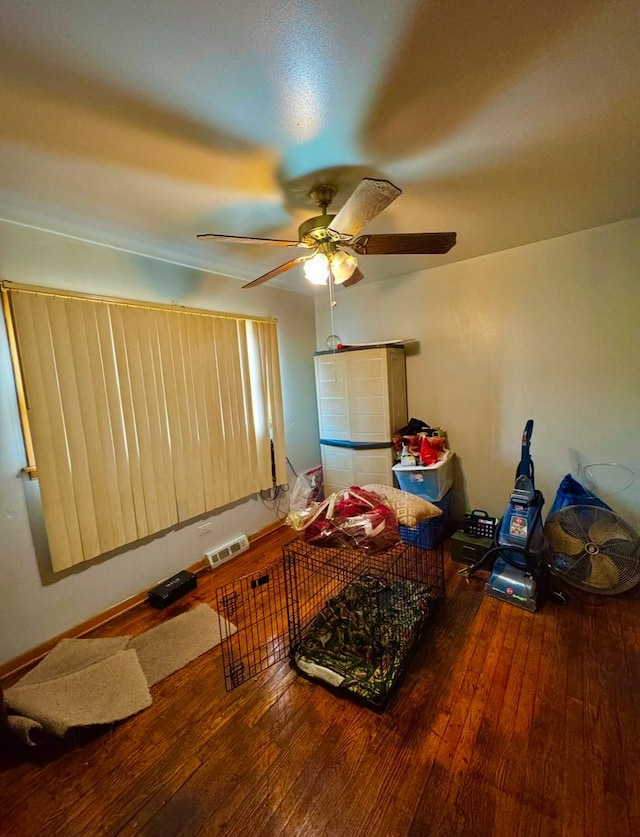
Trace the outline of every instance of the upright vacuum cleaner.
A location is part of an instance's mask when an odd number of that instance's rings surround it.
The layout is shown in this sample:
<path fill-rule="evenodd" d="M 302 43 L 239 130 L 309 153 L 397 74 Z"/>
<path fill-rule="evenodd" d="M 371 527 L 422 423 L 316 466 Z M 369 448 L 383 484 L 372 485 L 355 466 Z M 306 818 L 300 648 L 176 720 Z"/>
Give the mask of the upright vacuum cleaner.
<path fill-rule="evenodd" d="M 535 487 L 533 462 L 530 455 L 530 445 L 534 422 L 530 418 L 526 423 L 522 438 L 521 458 L 516 471 L 514 488 L 494 538 L 494 544 L 477 563 L 460 571 L 467 576 L 492 563 L 491 571 L 485 586 L 485 594 L 533 612 L 539 609 L 547 589 L 549 571 L 543 560 L 543 550 L 544 536 L 542 520 L 543 496 Z"/>

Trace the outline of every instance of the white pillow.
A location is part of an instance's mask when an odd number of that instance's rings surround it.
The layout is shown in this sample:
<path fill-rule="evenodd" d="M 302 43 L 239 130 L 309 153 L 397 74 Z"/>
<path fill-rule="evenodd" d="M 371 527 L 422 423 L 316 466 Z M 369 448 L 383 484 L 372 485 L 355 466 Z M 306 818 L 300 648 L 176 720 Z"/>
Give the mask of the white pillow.
<path fill-rule="evenodd" d="M 400 489 L 380 484 L 369 484 L 361 487 L 377 494 L 385 505 L 389 506 L 395 512 L 399 525 L 413 527 L 419 523 L 442 514 L 442 510 L 432 503 L 420 497 Z"/>

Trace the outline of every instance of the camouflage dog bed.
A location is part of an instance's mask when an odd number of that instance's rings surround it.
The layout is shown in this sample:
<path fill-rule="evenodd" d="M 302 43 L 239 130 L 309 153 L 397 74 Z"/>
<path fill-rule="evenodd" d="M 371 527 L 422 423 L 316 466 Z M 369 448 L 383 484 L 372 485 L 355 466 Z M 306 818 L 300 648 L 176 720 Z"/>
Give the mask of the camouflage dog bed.
<path fill-rule="evenodd" d="M 336 596 L 330 599 L 316 616 L 302 640 L 292 650 L 291 656 L 298 669 L 312 678 L 346 690 L 378 706 L 384 706 L 402 670 L 429 613 L 430 592 L 428 587 L 418 585 L 408 580 L 396 580 L 389 582 L 371 575 L 364 575 L 347 586 Z"/>

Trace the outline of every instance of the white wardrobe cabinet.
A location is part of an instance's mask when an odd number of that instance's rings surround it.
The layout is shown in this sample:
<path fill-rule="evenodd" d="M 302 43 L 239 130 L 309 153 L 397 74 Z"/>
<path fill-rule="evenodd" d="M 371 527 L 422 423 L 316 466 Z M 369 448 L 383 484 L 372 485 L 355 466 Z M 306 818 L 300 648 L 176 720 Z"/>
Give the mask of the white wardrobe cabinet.
<path fill-rule="evenodd" d="M 393 467 L 395 458 L 391 440 L 393 433 L 407 424 L 405 348 L 394 346 L 380 346 L 372 348 L 353 349 L 334 352 L 319 352 L 314 356 L 320 441 L 325 495 L 356 484 L 379 483 L 393 486 Z"/>

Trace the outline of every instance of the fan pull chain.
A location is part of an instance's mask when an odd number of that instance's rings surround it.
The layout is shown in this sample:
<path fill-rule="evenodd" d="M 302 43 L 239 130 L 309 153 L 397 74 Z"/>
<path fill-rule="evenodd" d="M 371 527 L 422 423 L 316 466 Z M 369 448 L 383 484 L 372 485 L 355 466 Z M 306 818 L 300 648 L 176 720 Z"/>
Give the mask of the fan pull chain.
<path fill-rule="evenodd" d="M 330 325 L 331 335 L 335 335 L 334 314 L 334 310 L 336 303 L 334 293 L 334 288 L 333 275 L 330 268 L 328 281 L 329 289 L 330 311 Z M 337 382 L 337 370 L 334 363 L 334 381 Z M 334 353 L 338 351 L 338 344 L 336 344 L 333 349 Z"/>
<path fill-rule="evenodd" d="M 334 309 L 336 305 L 335 294 L 335 288 L 334 283 L 333 274 L 330 267 L 328 281 L 329 289 L 330 311 L 330 318 L 331 334 L 335 336 L 334 315 Z M 333 351 L 337 351 L 337 347 Z"/>

